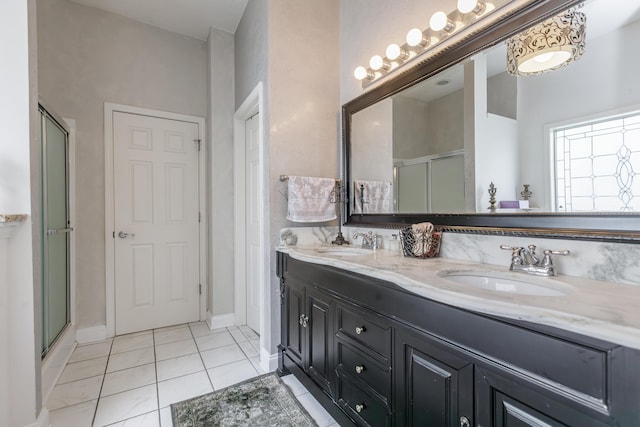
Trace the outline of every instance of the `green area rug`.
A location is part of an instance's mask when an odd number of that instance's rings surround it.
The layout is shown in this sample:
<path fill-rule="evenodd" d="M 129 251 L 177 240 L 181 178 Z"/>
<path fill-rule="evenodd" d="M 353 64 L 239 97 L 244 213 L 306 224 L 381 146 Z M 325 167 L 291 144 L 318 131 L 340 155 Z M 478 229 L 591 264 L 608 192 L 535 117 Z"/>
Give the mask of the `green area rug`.
<path fill-rule="evenodd" d="M 172 414 L 174 427 L 223 426 L 318 426 L 313 419 L 300 404 L 276 373 L 270 373 L 226 388 L 218 391 L 180 402 L 171 405 Z"/>

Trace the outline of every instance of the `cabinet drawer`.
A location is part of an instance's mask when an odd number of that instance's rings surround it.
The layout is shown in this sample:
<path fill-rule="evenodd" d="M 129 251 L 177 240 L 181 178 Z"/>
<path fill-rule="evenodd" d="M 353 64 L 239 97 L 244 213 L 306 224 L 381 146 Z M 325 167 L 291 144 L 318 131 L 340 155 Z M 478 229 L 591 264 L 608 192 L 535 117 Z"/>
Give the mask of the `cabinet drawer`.
<path fill-rule="evenodd" d="M 385 403 L 361 388 L 354 382 L 350 381 L 347 377 L 338 376 L 338 402 L 341 407 L 352 416 L 355 417 L 360 425 L 381 426 L 390 426 L 392 423 L 392 418 Z"/>
<path fill-rule="evenodd" d="M 365 346 L 379 354 L 388 362 L 389 359 L 391 344 L 391 325 L 383 323 L 382 319 L 376 319 L 373 314 L 341 304 L 337 308 L 337 320 L 336 335 L 339 337 L 345 336 L 354 341 Z"/>
<path fill-rule="evenodd" d="M 345 375 L 361 380 L 383 397 L 388 402 L 390 401 L 391 379 L 390 367 L 381 365 L 360 351 L 338 340 L 337 343 L 337 362 L 338 368 L 342 370 Z"/>

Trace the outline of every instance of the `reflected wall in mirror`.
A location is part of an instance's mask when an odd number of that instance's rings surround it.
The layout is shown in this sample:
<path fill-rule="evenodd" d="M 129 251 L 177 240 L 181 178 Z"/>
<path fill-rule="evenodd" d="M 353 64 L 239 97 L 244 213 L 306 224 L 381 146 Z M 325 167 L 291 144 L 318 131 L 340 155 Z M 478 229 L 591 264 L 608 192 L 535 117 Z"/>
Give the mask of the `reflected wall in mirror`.
<path fill-rule="evenodd" d="M 347 173 L 353 190 L 348 213 L 489 213 L 489 186 L 492 181 L 497 189 L 499 213 L 599 212 L 640 212 L 640 157 L 640 55 L 634 54 L 640 41 L 640 2 L 624 0 L 587 0 L 579 9 L 587 15 L 587 42 L 583 57 L 563 68 L 535 76 L 512 76 L 506 72 L 506 42 L 497 43 L 418 83 L 399 91 L 394 90 L 362 108 L 345 105 L 350 134 L 346 135 Z M 373 209 L 381 193 L 373 191 L 380 182 L 389 184 L 387 210 Z M 524 184 L 529 184 L 529 209 L 513 209 L 522 198 Z"/>

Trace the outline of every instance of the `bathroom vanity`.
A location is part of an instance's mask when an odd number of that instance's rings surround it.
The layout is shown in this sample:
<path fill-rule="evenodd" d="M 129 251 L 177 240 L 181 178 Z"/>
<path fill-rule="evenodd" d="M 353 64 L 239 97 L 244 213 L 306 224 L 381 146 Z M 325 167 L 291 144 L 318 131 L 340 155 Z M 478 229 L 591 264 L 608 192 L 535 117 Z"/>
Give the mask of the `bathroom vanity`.
<path fill-rule="evenodd" d="M 276 253 L 281 296 L 281 339 L 279 363 L 281 374 L 294 373 L 341 425 L 413 426 L 640 426 L 640 343 L 635 314 L 610 304 L 594 309 L 589 298 L 599 298 L 599 284 L 588 279 L 546 280 L 565 295 L 521 295 L 465 287 L 443 278 L 442 272 L 492 268 L 484 265 L 444 259 L 414 260 L 384 251 L 362 255 L 298 248 L 282 248 Z M 633 308 L 634 286 L 620 286 L 630 294 L 620 296 L 619 303 Z"/>

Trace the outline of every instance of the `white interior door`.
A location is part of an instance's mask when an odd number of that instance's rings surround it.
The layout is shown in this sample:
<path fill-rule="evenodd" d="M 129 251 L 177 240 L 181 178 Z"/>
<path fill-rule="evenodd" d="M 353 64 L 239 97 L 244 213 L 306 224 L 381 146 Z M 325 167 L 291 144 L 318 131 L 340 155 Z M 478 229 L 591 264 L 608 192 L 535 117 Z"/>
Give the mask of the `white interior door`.
<path fill-rule="evenodd" d="M 114 223 L 115 333 L 121 334 L 199 320 L 199 190 L 198 153 L 199 125 L 194 123 L 120 112 L 113 112 L 114 157 Z"/>
<path fill-rule="evenodd" d="M 261 260 L 262 250 L 260 241 L 262 217 L 260 207 L 262 197 L 260 193 L 260 165 L 258 129 L 260 115 L 256 114 L 245 122 L 245 140 L 246 148 L 245 153 L 246 165 L 245 169 L 246 201 L 245 205 L 246 209 L 245 215 L 246 221 L 246 300 L 247 326 L 260 334 L 260 309 L 261 305 L 260 290 L 262 273 L 260 268 L 262 264 Z"/>

